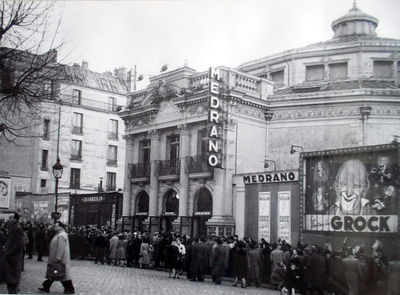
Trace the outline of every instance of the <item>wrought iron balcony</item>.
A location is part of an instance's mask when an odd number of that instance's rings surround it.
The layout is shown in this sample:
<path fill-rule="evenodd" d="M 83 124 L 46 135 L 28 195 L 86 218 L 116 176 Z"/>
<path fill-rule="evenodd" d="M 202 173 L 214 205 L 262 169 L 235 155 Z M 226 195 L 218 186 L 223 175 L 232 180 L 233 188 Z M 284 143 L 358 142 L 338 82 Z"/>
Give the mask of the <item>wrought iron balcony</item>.
<path fill-rule="evenodd" d="M 174 159 L 172 160 L 168 160 L 160 161 L 158 169 L 159 175 L 159 176 L 174 175 L 179 175 L 180 173 L 180 160 L 178 159 Z"/>
<path fill-rule="evenodd" d="M 131 164 L 129 165 L 130 169 L 130 173 L 131 178 L 146 178 L 150 177 L 150 170 L 151 170 L 150 166 L 150 162 L 142 162 L 144 163 Z"/>
<path fill-rule="evenodd" d="M 112 166 L 117 166 L 117 160 L 115 159 L 107 159 L 107 165 Z"/>
<path fill-rule="evenodd" d="M 213 172 L 213 168 L 212 167 L 208 165 L 208 156 L 206 155 L 197 155 L 199 156 L 192 157 L 188 157 L 186 158 L 187 164 L 188 173 L 198 173 Z"/>

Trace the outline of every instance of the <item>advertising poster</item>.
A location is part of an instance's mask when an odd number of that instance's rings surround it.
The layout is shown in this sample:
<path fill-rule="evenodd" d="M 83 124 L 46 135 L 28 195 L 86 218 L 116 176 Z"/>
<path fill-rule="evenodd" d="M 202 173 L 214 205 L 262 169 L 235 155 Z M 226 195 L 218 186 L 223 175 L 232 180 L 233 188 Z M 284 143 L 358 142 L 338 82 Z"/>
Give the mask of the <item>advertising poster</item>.
<path fill-rule="evenodd" d="M 290 220 L 291 210 L 291 193 L 292 192 L 289 191 L 285 192 L 278 192 L 278 237 L 290 244 L 291 242 L 291 233 Z"/>
<path fill-rule="evenodd" d="M 259 211 L 258 232 L 258 240 L 260 241 L 263 237 L 266 241 L 270 242 L 270 192 L 259 192 Z"/>
<path fill-rule="evenodd" d="M 307 157 L 305 169 L 304 205 L 305 209 L 305 229 L 311 231 L 333 232 L 390 233 L 398 232 L 398 210 L 399 174 L 397 153 L 396 149 L 388 150 L 357 151 L 353 148 L 354 152 L 328 154 L 321 156 Z"/>
<path fill-rule="evenodd" d="M 11 180 L 10 178 L 0 178 L 0 208 L 9 209 L 10 205 L 11 189 L 11 184 L 10 186 Z"/>

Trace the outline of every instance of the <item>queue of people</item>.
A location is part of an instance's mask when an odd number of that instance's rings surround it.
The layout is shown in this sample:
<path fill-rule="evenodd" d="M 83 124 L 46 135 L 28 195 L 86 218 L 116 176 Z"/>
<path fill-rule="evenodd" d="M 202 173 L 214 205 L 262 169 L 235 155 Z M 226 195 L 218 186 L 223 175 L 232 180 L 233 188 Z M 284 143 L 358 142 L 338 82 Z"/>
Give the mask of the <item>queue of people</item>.
<path fill-rule="evenodd" d="M 100 263 L 121 267 L 128 267 L 158 269 L 167 269 L 169 278 L 180 279 L 184 272 L 188 280 L 202 282 L 206 275 L 210 275 L 215 284 L 221 284 L 222 277 L 232 277 L 234 286 L 245 288 L 252 285 L 259 287 L 262 283 L 271 285 L 288 294 L 346 294 L 350 295 L 367 294 L 398 294 L 400 278 L 400 260 L 396 254 L 389 260 L 384 253 L 382 245 L 378 240 L 373 244 L 371 254 L 367 255 L 363 246 L 348 247 L 349 243 L 345 241 L 342 248 L 334 250 L 329 243 L 323 246 L 298 244 L 294 247 L 282 240 L 270 244 L 262 238 L 259 243 L 247 237 L 241 240 L 236 236 L 220 237 L 213 235 L 207 237 L 193 238 L 172 233 L 164 234 L 157 233 L 153 234 L 136 232 L 119 232 L 106 227 L 89 226 L 77 227 L 68 227 L 60 223 L 54 225 L 34 224 L 19 224 L 16 214 L 5 226 L 0 225 L 0 262 L 7 261 L 0 264 L 0 282 L 6 282 L 9 293 L 16 293 L 23 264 L 23 258 L 32 259 L 35 252 L 41 262 L 43 255 L 48 255 L 46 278 L 39 290 L 48 293 L 55 279 L 51 275 L 52 266 L 57 263 L 65 265 L 62 277 L 56 278 L 64 287 L 64 293 L 72 295 L 75 291 L 71 277 L 70 259 L 90 259 L 96 264 Z"/>

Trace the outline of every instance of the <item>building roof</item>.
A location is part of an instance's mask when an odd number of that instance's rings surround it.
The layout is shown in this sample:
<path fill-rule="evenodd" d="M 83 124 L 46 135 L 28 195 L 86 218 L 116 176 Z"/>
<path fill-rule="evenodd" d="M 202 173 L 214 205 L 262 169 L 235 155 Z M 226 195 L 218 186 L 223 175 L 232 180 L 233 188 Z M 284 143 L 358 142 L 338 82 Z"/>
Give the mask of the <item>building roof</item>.
<path fill-rule="evenodd" d="M 68 83 L 79 86 L 91 88 L 109 92 L 124 95 L 128 92 L 126 81 L 124 81 L 119 78 L 106 73 L 100 73 L 94 72 L 86 68 L 82 67 L 78 65 L 68 66 L 66 65 L 64 68 L 65 74 L 67 78 Z"/>

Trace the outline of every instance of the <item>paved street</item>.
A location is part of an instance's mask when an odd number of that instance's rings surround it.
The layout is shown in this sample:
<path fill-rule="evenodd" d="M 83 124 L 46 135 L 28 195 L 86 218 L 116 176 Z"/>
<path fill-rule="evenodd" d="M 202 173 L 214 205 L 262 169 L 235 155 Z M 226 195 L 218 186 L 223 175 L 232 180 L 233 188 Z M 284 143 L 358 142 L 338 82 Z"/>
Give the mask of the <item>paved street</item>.
<path fill-rule="evenodd" d="M 104 265 L 99 264 L 95 266 L 94 262 L 73 260 L 72 263 L 72 276 L 76 291 L 76 294 L 111 294 L 115 295 L 122 294 L 163 294 L 170 295 L 177 294 L 181 295 L 188 294 L 259 294 L 267 295 L 279 294 L 279 292 L 263 288 L 249 287 L 245 289 L 238 287 L 233 287 L 231 282 L 224 281 L 221 285 L 216 285 L 209 279 L 202 283 L 189 281 L 185 278 L 177 279 L 169 279 L 167 273 L 163 271 L 150 270 L 129 268 Z M 35 260 L 25 260 L 25 270 L 22 274 L 20 289 L 20 293 L 27 294 L 38 293 L 37 289 L 42 283 L 46 269 L 46 262 L 38 262 Z M 59 282 L 55 282 L 51 289 L 51 293 L 60 294 L 64 291 Z M 7 293 L 6 285 L 0 285 L 0 293 Z"/>

